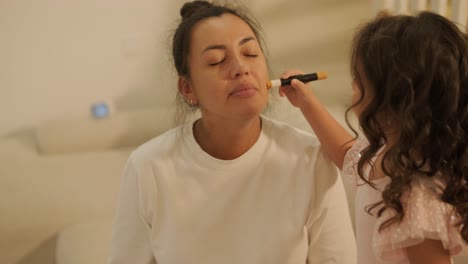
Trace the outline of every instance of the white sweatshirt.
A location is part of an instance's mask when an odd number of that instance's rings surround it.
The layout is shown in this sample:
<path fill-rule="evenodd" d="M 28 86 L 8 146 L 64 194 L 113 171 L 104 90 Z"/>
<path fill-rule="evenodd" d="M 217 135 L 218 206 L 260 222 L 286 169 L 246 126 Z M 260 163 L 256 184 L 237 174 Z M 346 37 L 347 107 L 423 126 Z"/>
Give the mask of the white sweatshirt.
<path fill-rule="evenodd" d="M 336 168 L 324 157 L 317 139 L 308 133 L 279 122 L 262 117 L 262 131 L 256 143 L 243 155 L 233 160 L 219 160 L 204 152 L 194 139 L 191 124 L 171 130 L 145 144 L 132 153 L 123 175 L 118 212 L 115 220 L 109 264 L 144 264 L 149 263 L 172 264 L 299 264 L 356 263 L 356 248 L 344 188 Z"/>

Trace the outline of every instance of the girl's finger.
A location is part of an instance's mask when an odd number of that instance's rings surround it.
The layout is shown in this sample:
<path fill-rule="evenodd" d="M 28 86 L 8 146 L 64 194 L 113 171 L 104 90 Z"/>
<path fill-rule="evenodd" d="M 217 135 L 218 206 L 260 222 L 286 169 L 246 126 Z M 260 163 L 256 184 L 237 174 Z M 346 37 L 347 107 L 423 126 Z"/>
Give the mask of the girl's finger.
<path fill-rule="evenodd" d="M 280 78 L 285 79 L 291 76 L 297 75 L 304 74 L 303 72 L 297 69 L 293 69 L 285 71 L 282 73 Z"/>
<path fill-rule="evenodd" d="M 280 86 L 279 93 L 280 91 L 280 96 L 282 96 L 282 97 L 286 95 L 289 91 L 291 88 L 290 86 L 282 86 L 281 88 Z"/>
<path fill-rule="evenodd" d="M 295 79 L 294 78 L 291 82 L 291 87 L 293 87 L 293 89 L 297 89 L 301 90 L 303 89 L 307 89 L 307 85 L 299 80 Z"/>

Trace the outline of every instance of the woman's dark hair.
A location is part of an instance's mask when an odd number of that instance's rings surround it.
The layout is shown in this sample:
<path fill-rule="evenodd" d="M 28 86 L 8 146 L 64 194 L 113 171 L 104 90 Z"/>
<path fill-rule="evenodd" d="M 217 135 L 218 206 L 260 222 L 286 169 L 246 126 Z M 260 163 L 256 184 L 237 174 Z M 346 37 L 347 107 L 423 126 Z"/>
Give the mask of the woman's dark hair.
<path fill-rule="evenodd" d="M 351 72 L 361 92 L 361 98 L 347 110 L 347 114 L 363 101 L 364 96 L 368 93 L 369 103 L 363 105 L 359 121 L 362 130 L 370 145 L 362 152 L 357 167 L 358 174 L 362 180 L 373 186 L 364 175 L 363 170 L 365 166 L 373 166 L 372 159 L 378 151 L 387 141 L 387 135 L 383 132 L 387 121 L 395 126 L 399 136 L 397 142 L 387 148 L 382 161 L 382 171 L 391 178 L 391 182 L 382 193 L 382 201 L 370 207 L 369 211 L 383 204 L 378 211 L 379 218 L 386 209 L 393 209 L 397 214 L 385 222 L 378 228 L 381 230 L 402 220 L 405 214 L 401 201 L 402 194 L 410 189 L 412 178 L 416 174 L 431 178 L 437 177 L 444 182 L 440 199 L 444 202 L 453 206 L 461 218 L 457 225 L 464 240 L 468 242 L 468 46 L 466 38 L 456 25 L 444 17 L 430 12 L 423 12 L 415 16 L 380 16 L 363 26 L 354 37 L 351 55 Z"/>
<path fill-rule="evenodd" d="M 218 4 L 198 0 L 185 3 L 180 10 L 181 20 L 172 38 L 172 56 L 176 71 L 179 76 L 183 76 L 190 77 L 190 70 L 188 66 L 188 57 L 190 49 L 192 28 L 199 22 L 205 19 L 213 17 L 218 17 L 224 14 L 229 14 L 237 16 L 245 22 L 252 30 L 259 43 L 261 49 L 264 54 L 266 53 L 265 43 L 260 25 L 256 19 L 241 5 L 237 5 L 236 7 L 225 4 Z M 177 93 L 176 103 L 177 107 L 175 123 L 177 124 L 181 123 L 185 120 L 185 116 L 188 111 L 197 109 L 190 106 L 185 102 L 180 93 Z M 267 55 L 265 58 L 268 64 Z"/>

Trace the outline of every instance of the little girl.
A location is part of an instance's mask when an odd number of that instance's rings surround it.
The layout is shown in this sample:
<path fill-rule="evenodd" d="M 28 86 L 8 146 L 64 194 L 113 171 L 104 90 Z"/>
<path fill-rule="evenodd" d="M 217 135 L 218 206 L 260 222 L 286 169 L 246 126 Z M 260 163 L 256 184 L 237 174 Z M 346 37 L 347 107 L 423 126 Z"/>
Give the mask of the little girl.
<path fill-rule="evenodd" d="M 351 61 L 353 95 L 352 104 L 348 111 L 353 110 L 357 116 L 364 137 L 353 137 L 337 123 L 306 85 L 297 80 L 280 89 L 280 94 L 287 97 L 292 104 L 300 109 L 315 132 L 328 156 L 342 169 L 346 178 L 352 179 L 355 191 L 356 228 L 358 251 L 358 264 L 394 263 L 429 264 L 451 263 L 451 255 L 468 254 L 468 44 L 462 32 L 446 18 L 429 12 L 424 12 L 416 16 L 381 16 L 367 23 L 354 37 Z M 283 73 L 282 79 L 302 72 L 295 70 Z"/>

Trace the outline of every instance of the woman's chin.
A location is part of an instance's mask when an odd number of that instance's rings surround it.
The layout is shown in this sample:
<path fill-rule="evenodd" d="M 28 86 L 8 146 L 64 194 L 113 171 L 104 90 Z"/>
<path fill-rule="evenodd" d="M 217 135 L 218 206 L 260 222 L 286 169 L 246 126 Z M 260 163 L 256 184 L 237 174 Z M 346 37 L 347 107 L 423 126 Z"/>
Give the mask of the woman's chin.
<path fill-rule="evenodd" d="M 265 104 L 261 104 L 247 105 L 242 106 L 242 108 L 240 108 L 236 109 L 237 114 L 243 116 L 249 117 L 258 116 L 264 111 L 266 107 L 266 102 Z"/>

